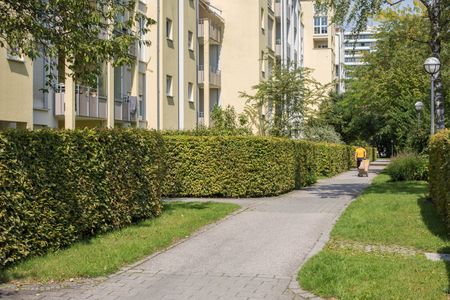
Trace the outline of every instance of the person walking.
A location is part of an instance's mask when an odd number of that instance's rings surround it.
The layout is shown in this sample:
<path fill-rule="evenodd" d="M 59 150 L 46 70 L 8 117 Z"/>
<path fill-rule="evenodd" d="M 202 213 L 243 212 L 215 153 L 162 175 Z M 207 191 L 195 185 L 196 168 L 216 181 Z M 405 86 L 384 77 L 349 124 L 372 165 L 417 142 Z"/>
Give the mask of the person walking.
<path fill-rule="evenodd" d="M 361 164 L 362 161 L 367 158 L 367 153 L 365 149 L 364 148 L 359 146 L 356 150 L 355 153 L 355 159 L 357 163 L 357 168 L 359 168 Z"/>

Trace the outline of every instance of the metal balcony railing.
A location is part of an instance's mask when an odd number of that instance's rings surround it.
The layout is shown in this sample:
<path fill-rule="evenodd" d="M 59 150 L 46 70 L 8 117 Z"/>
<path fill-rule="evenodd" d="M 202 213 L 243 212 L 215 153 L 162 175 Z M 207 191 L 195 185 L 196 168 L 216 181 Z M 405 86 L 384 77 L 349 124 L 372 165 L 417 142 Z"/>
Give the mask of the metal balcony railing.
<path fill-rule="evenodd" d="M 82 86 L 77 86 L 75 92 L 75 106 L 76 116 L 78 117 L 95 118 L 106 119 L 107 113 L 107 99 L 104 97 L 99 97 L 96 89 L 88 87 Z M 59 85 L 55 93 L 55 116 L 64 116 L 65 112 L 65 89 L 64 85 Z"/>
<path fill-rule="evenodd" d="M 220 27 L 213 24 L 209 23 L 209 39 L 211 39 L 217 42 L 218 43 L 222 43 L 222 31 Z M 204 19 L 200 19 L 199 21 L 198 28 L 198 36 L 202 38 L 206 37 L 205 36 L 205 24 Z"/>

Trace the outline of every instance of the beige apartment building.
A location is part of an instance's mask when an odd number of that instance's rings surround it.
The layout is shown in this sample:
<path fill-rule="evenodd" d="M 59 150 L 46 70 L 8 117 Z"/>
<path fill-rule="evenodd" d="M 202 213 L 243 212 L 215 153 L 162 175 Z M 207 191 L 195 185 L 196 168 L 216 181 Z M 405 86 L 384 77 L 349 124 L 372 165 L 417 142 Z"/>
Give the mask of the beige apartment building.
<path fill-rule="evenodd" d="M 244 1 L 238 0 L 211 0 L 211 4 L 221 9 L 221 16 L 225 23 L 220 59 L 221 69 L 221 93 L 218 103 L 223 106 L 232 105 L 238 113 L 243 112 L 246 105 L 245 100 L 240 97 L 240 92 L 252 93 L 252 87 L 261 81 L 269 78 L 273 67 L 277 60 L 281 62 L 289 60 L 301 63 L 301 53 L 302 53 L 300 36 L 301 30 L 300 14 L 301 14 L 300 4 L 298 0 L 248 0 Z"/>
<path fill-rule="evenodd" d="M 138 42 L 130 48 L 129 55 L 135 60 L 131 66 L 113 67 L 111 63 L 104 63 L 104 69 L 95 86 L 80 86 L 69 76 L 58 76 L 59 80 L 55 90 L 44 92 L 46 58 L 39 58 L 33 61 L 11 55 L 4 49 L 0 49 L 0 128 L 9 127 L 35 128 L 134 127 L 161 129 L 192 129 L 201 124 L 210 125 L 210 111 L 217 105 L 223 106 L 232 105 L 239 114 L 244 110 L 246 103 L 240 96 L 240 92 L 252 93 L 252 87 L 261 81 L 270 78 L 274 63 L 293 63 L 298 66 L 304 65 L 303 33 L 304 29 L 301 19 L 302 9 L 300 0 L 138 0 L 135 8 L 157 22 L 141 40 L 150 40 L 151 46 Z"/>
<path fill-rule="evenodd" d="M 304 46 L 304 66 L 313 70 L 312 76 L 322 84 L 328 84 L 333 82 L 336 77 L 336 68 L 335 61 L 336 57 L 335 50 L 335 26 L 331 21 L 331 13 L 327 11 L 320 11 L 315 9 L 314 0 L 301 0 L 302 10 L 302 15 L 304 27 L 304 34 L 303 38 Z"/>
<path fill-rule="evenodd" d="M 156 1 L 140 0 L 136 2 L 136 9 L 157 21 L 157 25 L 153 25 L 149 33 L 141 38 L 152 41 L 149 47 L 139 42 L 130 47 L 129 54 L 135 61 L 132 65 L 113 68 L 111 63 L 106 63 L 96 86 L 81 86 L 74 82 L 70 76 L 57 76 L 62 78 L 55 89 L 47 93 L 43 92 L 46 74 L 44 66 L 47 62 L 45 58 L 39 58 L 34 61 L 25 58 L 13 56 L 6 49 L 0 48 L 0 128 L 64 128 L 68 129 L 90 127 L 134 127 L 164 129 L 191 129 L 197 126 L 198 89 L 197 84 L 197 22 L 198 2 L 194 0 L 160 0 Z"/>

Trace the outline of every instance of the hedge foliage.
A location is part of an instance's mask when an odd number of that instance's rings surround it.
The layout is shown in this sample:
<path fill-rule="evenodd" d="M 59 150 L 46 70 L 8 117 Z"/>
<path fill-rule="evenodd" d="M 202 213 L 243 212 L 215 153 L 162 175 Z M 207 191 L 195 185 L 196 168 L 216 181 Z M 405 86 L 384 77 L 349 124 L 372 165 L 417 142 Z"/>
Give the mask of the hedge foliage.
<path fill-rule="evenodd" d="M 355 164 L 353 147 L 337 144 L 316 143 L 305 141 L 294 141 L 286 139 L 261 137 L 189 136 L 165 136 L 166 152 L 166 160 L 168 167 L 167 176 L 164 188 L 164 195 L 174 197 L 178 196 L 205 197 L 222 196 L 227 197 L 257 197 L 277 195 L 288 191 L 315 183 L 318 176 L 331 176 L 347 170 Z"/>
<path fill-rule="evenodd" d="M 450 229 L 450 130 L 445 130 L 440 132 L 431 138 L 429 150 L 430 159 L 429 162 L 429 175 L 430 197 L 437 207 L 439 213 L 443 216 L 447 223 L 448 228 Z"/>
<path fill-rule="evenodd" d="M 209 197 L 213 196 L 236 197 L 256 197 L 280 194 L 292 190 L 295 185 L 294 179 L 295 161 L 292 142 L 286 139 L 254 137 L 234 137 L 218 136 L 210 137 L 180 136 L 165 136 L 167 171 L 167 175 L 164 190 L 164 194 L 168 196 L 188 196 Z"/>
<path fill-rule="evenodd" d="M 354 159 L 354 151 L 353 147 L 340 144 L 317 143 L 304 141 L 294 141 L 297 161 L 296 182 L 296 188 L 304 187 L 316 183 L 317 177 L 322 176 L 329 177 L 348 170 L 355 164 Z"/>
<path fill-rule="evenodd" d="M 161 190 L 164 169 L 162 164 L 164 152 L 162 136 L 154 132 L 139 130 L 111 130 L 55 131 L 46 130 L 42 131 L 12 131 L 0 132 L 0 268 L 32 255 L 39 255 L 51 250 L 63 248 L 76 241 L 101 232 L 124 226 L 140 219 L 158 216 L 161 212 L 160 202 Z"/>
<path fill-rule="evenodd" d="M 384 171 L 390 176 L 393 181 L 415 181 L 428 180 L 429 173 L 428 170 L 429 159 L 427 157 L 418 155 L 413 153 L 404 153 L 395 158 L 391 160 L 391 162 Z"/>

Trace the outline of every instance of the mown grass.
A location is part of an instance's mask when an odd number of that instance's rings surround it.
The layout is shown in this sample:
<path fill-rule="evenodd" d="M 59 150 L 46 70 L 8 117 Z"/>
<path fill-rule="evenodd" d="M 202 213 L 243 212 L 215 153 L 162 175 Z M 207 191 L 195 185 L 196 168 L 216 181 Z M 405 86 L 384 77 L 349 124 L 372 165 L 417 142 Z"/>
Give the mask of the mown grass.
<path fill-rule="evenodd" d="M 356 201 L 352 203 L 337 223 L 331 234 L 331 239 L 324 250 L 307 262 L 299 273 L 299 281 L 303 288 L 323 297 L 334 297 L 340 299 L 447 299 L 450 273 L 450 264 L 442 262 L 433 262 L 425 259 L 423 252 L 434 252 L 449 253 L 450 245 L 444 224 L 436 213 L 434 206 L 426 199 L 427 189 L 427 182 L 390 182 L 388 175 L 379 175 L 374 182 Z M 413 256 L 375 252 L 368 253 L 358 249 L 335 247 L 338 245 L 354 243 L 369 245 L 384 245 L 392 247 L 401 246 L 415 251 L 419 254 Z"/>
<path fill-rule="evenodd" d="M 200 228 L 216 221 L 237 210 L 239 206 L 234 204 L 214 203 L 177 203 L 164 204 L 164 212 L 161 217 L 144 221 L 140 223 L 87 240 L 75 244 L 69 248 L 40 257 L 32 258 L 0 272 L 0 277 L 3 282 L 13 281 L 36 282 L 62 281 L 74 278 L 86 278 L 102 276 L 114 273 L 122 267 L 137 261 L 166 247 L 183 238 L 187 237 Z"/>

